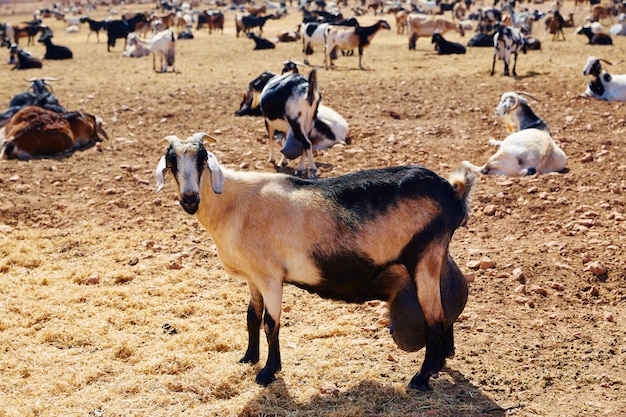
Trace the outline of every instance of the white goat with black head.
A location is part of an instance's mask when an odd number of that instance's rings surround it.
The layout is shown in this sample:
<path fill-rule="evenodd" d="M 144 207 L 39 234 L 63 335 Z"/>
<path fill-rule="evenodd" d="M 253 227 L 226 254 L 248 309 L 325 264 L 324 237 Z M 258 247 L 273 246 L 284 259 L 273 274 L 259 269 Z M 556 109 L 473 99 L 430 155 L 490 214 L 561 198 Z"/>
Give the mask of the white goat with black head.
<path fill-rule="evenodd" d="M 589 56 L 583 69 L 583 75 L 590 75 L 590 81 L 583 96 L 595 98 L 600 100 L 626 102 L 626 74 L 614 75 L 610 74 L 603 69 L 601 65 L 601 61 L 612 66 L 612 63 L 606 60 L 592 56 Z"/>
<path fill-rule="evenodd" d="M 454 231 L 467 220 L 468 200 L 474 177 L 467 169 L 458 170 L 447 180 L 427 169 L 417 166 L 405 166 L 363 171 L 338 177 L 312 180 L 276 173 L 240 172 L 221 167 L 214 155 L 205 149 L 203 141 L 209 135 L 197 133 L 184 141 L 172 135 L 164 138 L 169 144 L 166 154 L 159 162 L 156 171 L 157 192 L 164 188 L 164 175 L 169 171 L 176 181 L 180 204 L 187 213 L 196 215 L 215 243 L 221 263 L 229 274 L 247 281 L 250 293 L 247 317 L 248 347 L 240 363 L 255 363 L 259 361 L 260 328 L 263 321 L 268 344 L 268 360 L 256 377 L 256 383 L 269 385 L 281 367 L 279 335 L 283 285 L 289 283 L 326 298 L 358 303 L 375 299 L 389 301 L 392 337 L 401 349 L 414 352 L 426 346 L 425 358 L 419 373 L 415 374 L 408 385 L 413 389 L 427 390 L 430 377 L 436 377 L 447 359 L 454 355 L 453 324 L 464 308 L 468 294 L 465 278 L 449 254 L 448 247 Z"/>
<path fill-rule="evenodd" d="M 551 134 L 547 123 L 535 114 L 522 94 L 531 97 L 528 93 L 507 92 L 503 94 L 495 112 L 496 116 L 501 116 L 504 120 L 508 131 L 513 132 L 502 141 L 490 140 L 488 144 L 499 147 L 498 151 L 482 166 L 476 166 L 467 161 L 462 162 L 464 166 L 474 171 L 486 174 L 493 174 L 511 176 L 523 176 L 538 173 L 559 172 L 565 169 L 567 158 L 565 154 L 554 141 Z"/>
<path fill-rule="evenodd" d="M 313 159 L 313 148 L 310 134 L 314 126 L 314 122 L 322 96 L 317 86 L 316 68 L 310 72 L 308 80 L 302 75 L 295 73 L 287 73 L 270 79 L 262 91 L 260 101 L 260 107 L 265 119 L 265 123 L 269 138 L 270 154 L 269 161 L 274 163 L 273 149 L 276 132 L 287 132 L 288 137 L 290 133 L 302 146 L 302 158 L 294 173 L 298 175 L 305 172 L 304 161 L 305 155 L 308 163 L 307 177 L 312 178 L 317 178 L 317 168 Z"/>

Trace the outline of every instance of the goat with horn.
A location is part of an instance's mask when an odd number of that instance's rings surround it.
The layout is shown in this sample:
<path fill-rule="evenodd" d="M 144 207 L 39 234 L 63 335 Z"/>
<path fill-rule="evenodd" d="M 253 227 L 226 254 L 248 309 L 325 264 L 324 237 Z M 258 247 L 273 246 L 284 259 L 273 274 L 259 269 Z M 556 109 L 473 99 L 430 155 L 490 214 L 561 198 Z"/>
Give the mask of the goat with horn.
<path fill-rule="evenodd" d="M 591 76 L 585 92 L 581 97 L 589 97 L 601 100 L 611 101 L 626 102 L 626 74 L 614 75 L 610 74 L 601 67 L 601 61 L 609 65 L 615 65 L 605 59 L 589 56 L 583 69 L 583 74 Z"/>
<path fill-rule="evenodd" d="M 498 151 L 490 157 L 486 164 L 477 166 L 467 161 L 462 162 L 464 166 L 471 170 L 485 174 L 493 174 L 509 176 L 523 176 L 537 173 L 558 172 L 565 170 L 567 158 L 564 152 L 553 139 L 547 123 L 533 112 L 524 96 L 536 99 L 530 94 L 523 92 L 507 92 L 502 95 L 500 102 L 496 108 L 495 115 L 503 118 L 507 129 L 511 134 L 502 141 L 490 140 L 489 145 L 499 147 Z"/>

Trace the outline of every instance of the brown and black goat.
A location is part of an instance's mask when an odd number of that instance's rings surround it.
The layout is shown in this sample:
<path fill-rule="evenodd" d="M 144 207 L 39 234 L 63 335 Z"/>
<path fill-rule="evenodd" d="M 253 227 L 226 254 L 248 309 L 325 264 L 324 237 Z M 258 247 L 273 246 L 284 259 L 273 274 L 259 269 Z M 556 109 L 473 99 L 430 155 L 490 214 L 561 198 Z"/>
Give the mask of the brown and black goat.
<path fill-rule="evenodd" d="M 312 180 L 275 173 L 243 172 L 222 168 L 213 154 L 205 149 L 203 141 L 209 136 L 201 131 L 184 141 L 175 136 L 167 136 L 161 142 L 167 141 L 169 146 L 156 167 L 157 192 L 164 188 L 165 173 L 170 172 L 175 179 L 180 204 L 188 214 L 196 215 L 215 243 L 221 263 L 228 273 L 247 282 L 250 294 L 247 316 L 248 347 L 240 363 L 258 363 L 260 354 L 259 337 L 262 322 L 268 342 L 268 356 L 266 364 L 256 376 L 256 383 L 269 385 L 281 367 L 279 334 L 284 283 L 289 283 L 325 298 L 355 303 L 371 300 L 385 300 L 389 302 L 392 337 L 401 349 L 413 352 L 426 347 L 425 358 L 420 371 L 411 378 L 409 387 L 424 391 L 429 389 L 429 379 L 438 375 L 446 360 L 454 355 L 453 324 L 464 308 L 468 295 L 468 288 L 464 276 L 449 254 L 449 243 L 456 229 L 467 221 L 468 200 L 474 177 L 468 170 L 458 170 L 447 180 L 425 168 L 417 166 L 402 166 L 362 171 L 337 177 Z"/>
<path fill-rule="evenodd" d="M 102 122 L 100 118 L 83 112 L 74 112 L 56 113 L 37 106 L 28 106 L 16 113 L 11 119 L 0 131 L 0 159 L 30 159 L 35 157 L 50 156 L 88 147 L 98 142 L 109 138 L 102 127 Z"/>

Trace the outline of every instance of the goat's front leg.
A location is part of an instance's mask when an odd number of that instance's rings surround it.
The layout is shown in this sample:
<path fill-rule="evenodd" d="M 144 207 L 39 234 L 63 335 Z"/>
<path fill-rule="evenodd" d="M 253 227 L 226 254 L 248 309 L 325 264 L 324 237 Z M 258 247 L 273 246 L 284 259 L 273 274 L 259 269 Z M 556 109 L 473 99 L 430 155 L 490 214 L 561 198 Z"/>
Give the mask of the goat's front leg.
<path fill-rule="evenodd" d="M 259 359 L 259 350 L 260 328 L 263 311 L 263 298 L 260 291 L 255 287 L 249 284 L 250 298 L 247 314 L 247 326 L 249 339 L 248 342 L 248 346 L 245 355 L 240 359 L 239 363 L 258 363 Z"/>
<path fill-rule="evenodd" d="M 276 379 L 275 373 L 281 370 L 281 362 L 279 340 L 280 319 L 282 302 L 282 282 L 280 282 L 275 287 L 270 286 L 264 296 L 265 303 L 264 326 L 268 344 L 268 359 L 263 369 L 257 374 L 256 381 L 259 385 L 267 386 Z"/>
<path fill-rule="evenodd" d="M 265 120 L 266 131 L 268 132 L 268 137 L 269 155 L 268 162 L 273 164 L 275 160 L 274 155 L 274 139 L 275 131 L 274 129 L 269 127 L 267 120 Z"/>

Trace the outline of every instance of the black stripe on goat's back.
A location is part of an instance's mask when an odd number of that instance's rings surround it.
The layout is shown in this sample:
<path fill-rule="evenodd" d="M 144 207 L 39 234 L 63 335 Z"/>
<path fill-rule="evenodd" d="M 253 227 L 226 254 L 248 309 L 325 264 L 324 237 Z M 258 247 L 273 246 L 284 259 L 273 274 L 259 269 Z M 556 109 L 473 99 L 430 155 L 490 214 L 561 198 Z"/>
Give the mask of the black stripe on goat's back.
<path fill-rule="evenodd" d="M 454 190 L 449 182 L 428 169 L 418 166 L 400 166 L 382 169 L 367 170 L 353 173 L 338 177 L 313 181 L 311 185 L 319 188 L 319 192 L 322 197 L 331 201 L 339 207 L 352 211 L 363 219 L 368 220 L 387 211 L 391 207 L 404 198 L 416 199 L 421 198 L 428 198 L 436 201 L 443 207 L 450 205 L 459 205 L 454 196 Z M 298 184 L 296 181 L 295 186 L 303 186 L 309 183 Z"/>

